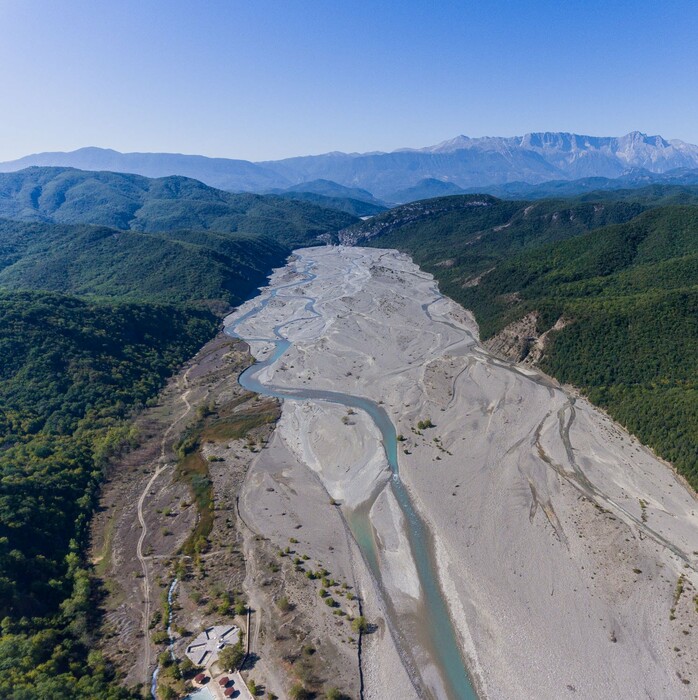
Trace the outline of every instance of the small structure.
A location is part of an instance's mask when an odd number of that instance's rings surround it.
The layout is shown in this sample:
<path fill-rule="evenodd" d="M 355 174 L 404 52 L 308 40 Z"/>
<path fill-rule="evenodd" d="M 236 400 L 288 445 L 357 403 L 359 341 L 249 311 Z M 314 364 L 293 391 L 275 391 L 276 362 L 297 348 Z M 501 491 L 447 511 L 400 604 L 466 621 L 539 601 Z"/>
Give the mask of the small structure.
<path fill-rule="evenodd" d="M 231 697 L 237 692 L 234 688 L 230 687 L 232 688 L 227 688 L 224 692 L 225 697 Z"/>
<path fill-rule="evenodd" d="M 225 687 L 227 686 L 230 681 L 230 680 L 227 676 L 223 676 L 218 681 L 220 686 Z"/>
<path fill-rule="evenodd" d="M 199 684 L 203 684 L 206 678 L 206 674 L 204 673 L 199 673 L 194 677 L 194 681 Z"/>
<path fill-rule="evenodd" d="M 186 655 L 195 665 L 200 666 L 208 667 L 218 659 L 219 652 L 227 646 L 232 646 L 236 644 L 240 637 L 240 631 L 238 627 L 233 625 L 222 625 L 205 628 L 186 649 Z"/>

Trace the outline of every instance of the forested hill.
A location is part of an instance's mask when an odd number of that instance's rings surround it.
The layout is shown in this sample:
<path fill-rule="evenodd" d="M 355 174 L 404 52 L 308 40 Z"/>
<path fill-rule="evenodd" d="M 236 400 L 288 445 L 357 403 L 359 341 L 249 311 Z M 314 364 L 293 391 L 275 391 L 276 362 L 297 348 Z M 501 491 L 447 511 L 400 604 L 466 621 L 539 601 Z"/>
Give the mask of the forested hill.
<path fill-rule="evenodd" d="M 559 321 L 565 327 L 550 332 L 540 365 L 563 382 L 574 383 L 596 402 L 669 461 L 698 489 L 698 210 L 698 206 L 661 206 L 646 210 L 641 202 L 579 201 L 502 202 L 493 198 L 472 196 L 420 202 L 396 209 L 339 233 L 340 240 L 384 247 L 394 247 L 411 254 L 419 265 L 435 275 L 443 292 L 475 312 L 484 341 L 504 331 L 520 342 L 521 360 L 536 337 L 549 330 Z M 526 317 L 535 321 L 534 332 L 516 323 Z"/>
<path fill-rule="evenodd" d="M 267 196 L 228 194 L 184 178 L 149 179 L 137 176 L 86 172 L 56 168 L 34 168 L 0 177 L 0 257 L 0 609 L 0 698 L 130 698 L 97 651 L 90 651 L 98 620 L 98 595 L 86 554 L 86 535 L 104 470 L 113 453 L 127 448 L 139 438 L 131 429 L 133 413 L 156 396 L 168 377 L 218 331 L 221 314 L 253 294 L 273 268 L 281 265 L 294 247 L 317 244 L 317 237 L 357 221 L 356 217 L 308 203 Z"/>
<path fill-rule="evenodd" d="M 325 208 L 333 209 L 340 211 L 359 217 L 372 216 L 386 210 L 386 206 L 375 204 L 357 199 L 344 197 L 332 197 L 311 192 L 299 191 L 282 192 L 278 196 L 284 199 L 303 201 L 309 202 Z"/>
<path fill-rule="evenodd" d="M 0 294 L 0 353 L 4 359 L 0 367 L 0 463 L 4 480 L 0 498 L 1 585 L 0 615 L 36 615 L 53 609 L 66 591 L 64 582 L 58 582 L 70 539 L 80 540 L 85 523 L 84 498 L 91 500 L 97 479 L 115 429 L 134 405 L 143 404 L 157 392 L 171 368 L 189 358 L 210 336 L 218 322 L 211 313 L 186 308 L 138 304 L 91 303 L 60 295 L 24 292 Z M 74 526 L 79 518 L 83 526 Z"/>
<path fill-rule="evenodd" d="M 156 233 L 145 233 L 94 226 L 18 222 L 0 219 L 0 289 L 37 289 L 81 295 L 100 296 L 134 301 L 199 302 L 221 309 L 241 302 L 261 286 L 272 268 L 281 264 L 292 249 L 269 236 L 181 230 Z"/>
<path fill-rule="evenodd" d="M 422 261 L 448 267 L 456 265 L 462 275 L 463 269 L 476 274 L 486 269 L 504 256 L 542 243 L 565 239 L 605 225 L 629 221 L 648 207 L 640 202 L 579 202 L 572 200 L 546 200 L 531 202 L 501 200 L 488 195 L 456 195 L 406 204 L 339 231 L 337 239 L 343 243 L 363 245 L 370 241 L 382 247 L 405 247 L 412 251 L 420 251 Z"/>
<path fill-rule="evenodd" d="M 131 174 L 83 171 L 67 168 L 33 167 L 17 172 L 0 174 L 0 217 L 18 220 L 71 224 L 95 224 L 120 229 L 147 232 L 158 232 L 179 229 L 209 230 L 222 233 L 272 236 L 278 243 L 291 247 L 314 244 L 317 236 L 349 225 L 358 219 L 350 214 L 320 207 L 310 202 L 298 201 L 271 195 L 233 194 L 212 188 L 196 180 L 177 176 L 153 179 Z"/>
<path fill-rule="evenodd" d="M 236 195 L 220 191 L 181 176 L 152 180 L 141 176 L 103 172 L 95 173 L 63 168 L 31 168 L 16 173 L 0 174 L 0 218 L 0 253 L 0 288 L 35 289 L 135 300 L 223 302 L 223 306 L 240 303 L 262 284 L 272 268 L 281 264 L 294 247 L 318 244 L 318 237 L 359 221 L 355 216 L 306 202 L 287 200 L 276 196 Z"/>
<path fill-rule="evenodd" d="M 59 295 L 25 292 L 0 294 L 0 472 L 0 616 L 3 620 L 0 642 L 0 698 L 104 698 L 131 697 L 113 681 L 111 671 L 97 652 L 89 652 L 98 603 L 88 564 L 84 558 L 90 516 L 95 505 L 102 473 L 111 455 L 137 438 L 128 422 L 131 411 L 154 396 L 175 367 L 185 361 L 216 331 L 217 319 L 209 312 L 186 307 L 84 301 Z"/>

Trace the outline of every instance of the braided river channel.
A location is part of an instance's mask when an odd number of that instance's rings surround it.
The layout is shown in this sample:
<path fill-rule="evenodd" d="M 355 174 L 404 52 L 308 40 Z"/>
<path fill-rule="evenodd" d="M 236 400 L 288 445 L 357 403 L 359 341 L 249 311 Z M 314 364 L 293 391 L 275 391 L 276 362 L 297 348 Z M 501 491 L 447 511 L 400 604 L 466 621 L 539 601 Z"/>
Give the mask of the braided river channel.
<path fill-rule="evenodd" d="M 365 397 L 305 387 L 289 388 L 263 382 L 260 377 L 265 369 L 275 364 L 292 345 L 284 333 L 284 325 L 304 319 L 295 317 L 292 321 L 275 326 L 272 337 L 253 337 L 248 333 L 240 336 L 237 329 L 244 323 L 254 326 L 254 319 L 272 300 L 296 297 L 298 288 L 314 280 L 312 249 L 297 251 L 295 269 L 301 277 L 290 283 L 263 289 L 253 308 L 237 318 L 231 318 L 225 333 L 248 342 L 262 342 L 273 346 L 273 351 L 264 359 L 251 366 L 240 375 L 239 382 L 244 388 L 259 394 L 292 401 L 320 401 L 338 404 L 366 413 L 380 431 L 383 447 L 392 475 L 389 486 L 405 518 L 408 539 L 420 581 L 422 594 L 420 618 L 424 649 L 441 677 L 446 695 L 450 700 L 475 700 L 476 696 L 463 659 L 457 637 L 439 584 L 429 532 L 416 510 L 399 474 L 398 443 L 395 427 L 383 406 Z M 369 517 L 370 501 L 351 512 L 347 518 L 349 526 L 383 598 L 389 618 L 388 622 L 399 648 L 405 649 L 408 634 L 400 618 L 394 613 L 381 576 L 380 559 Z M 320 316 L 315 309 L 315 299 L 304 294 L 306 319 Z M 412 676 L 420 695 L 429 696 L 433 694 L 420 682 L 418 669 L 412 668 Z"/>

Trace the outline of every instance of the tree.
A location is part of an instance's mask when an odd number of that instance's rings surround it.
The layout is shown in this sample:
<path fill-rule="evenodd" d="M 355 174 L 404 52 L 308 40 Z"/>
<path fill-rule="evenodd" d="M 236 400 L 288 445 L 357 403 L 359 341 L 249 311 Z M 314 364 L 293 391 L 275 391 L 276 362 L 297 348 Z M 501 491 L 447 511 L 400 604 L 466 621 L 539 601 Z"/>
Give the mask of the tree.
<path fill-rule="evenodd" d="M 181 673 L 185 676 L 191 674 L 195 668 L 193 662 L 189 658 L 185 656 L 182 660 L 179 665 Z"/>
<path fill-rule="evenodd" d="M 357 616 L 352 622 L 352 629 L 357 633 L 365 633 L 368 628 L 368 624 L 364 616 Z"/>
<path fill-rule="evenodd" d="M 218 659 L 221 666 L 224 670 L 233 671 L 239 668 L 244 659 L 245 655 L 242 639 L 240 639 L 235 645 L 223 647 L 225 648 L 220 651 Z"/>

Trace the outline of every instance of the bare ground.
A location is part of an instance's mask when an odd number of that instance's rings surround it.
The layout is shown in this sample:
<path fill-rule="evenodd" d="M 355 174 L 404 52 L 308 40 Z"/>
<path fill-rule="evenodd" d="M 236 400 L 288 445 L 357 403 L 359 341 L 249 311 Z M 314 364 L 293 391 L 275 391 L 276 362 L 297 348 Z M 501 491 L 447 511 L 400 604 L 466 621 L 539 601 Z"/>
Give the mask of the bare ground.
<path fill-rule="evenodd" d="M 465 311 L 439 295 L 433 280 L 396 251 L 339 247 L 298 251 L 298 270 L 312 260 L 314 275 L 301 286 L 278 295 L 249 323 L 249 335 L 271 337 L 280 324 L 293 344 L 281 360 L 258 375 L 263 383 L 294 389 L 305 386 L 363 396 L 383 405 L 404 439 L 399 447 L 400 477 L 433 536 L 439 579 L 474 683 L 482 698 L 637 697 L 695 697 L 696 625 L 696 588 L 698 584 L 698 501 L 673 471 L 601 412 L 539 371 L 499 360 L 478 343 L 476 326 Z M 360 439 L 345 440 L 352 427 L 335 411 L 288 401 L 277 434 L 317 474 L 328 491 L 357 505 L 376 493 L 356 488 L 357 483 L 381 483 L 380 465 L 361 448 L 350 452 L 345 444 L 361 445 Z M 388 503 L 376 499 L 370 515 L 386 590 L 393 603 L 408 605 L 416 578 L 409 574 L 411 553 L 399 538 L 400 525 Z M 308 490 L 303 515 L 329 522 Z M 419 666 L 422 689 L 426 696 L 444 697 Z M 373 443 L 361 416 L 353 416 L 369 452 Z M 281 471 L 293 488 L 296 470 Z M 315 298 L 315 315 L 308 314 L 307 299 Z M 261 518 L 271 537 L 277 526 Z M 255 501 L 255 512 L 261 517 L 266 506 Z M 419 428 L 425 418 L 433 419 L 433 427 Z"/>
<path fill-rule="evenodd" d="M 300 520 L 290 503 L 277 542 L 262 536 L 239 516 L 238 499 L 252 462 L 265 461 L 279 409 L 279 402 L 244 391 L 235 379 L 252 360 L 246 345 L 222 335 L 210 342 L 169 382 L 156 403 L 135 419 L 139 445 L 112 465 L 92 528 L 92 560 L 105 589 L 100 647 L 115 664 L 125 684 L 149 696 L 151 677 L 159 656 L 167 649 L 165 596 L 173 578 L 178 577 L 173 603 L 171 631 L 175 656 L 181 663 L 188 643 L 204 626 L 234 622 L 247 631 L 245 608 L 251 607 L 251 653 L 242 674 L 263 689 L 285 698 L 295 682 L 314 692 L 338 686 L 351 697 L 359 697 L 358 636 L 351 628 L 350 618 L 360 613 L 355 582 L 327 563 L 333 559 L 332 544 L 323 552 L 309 546 Z M 198 536 L 206 516 L 198 506 L 190 485 L 192 475 L 204 468 L 214 497 L 209 512 L 210 530 L 201 541 Z M 177 693 L 185 692 L 185 683 L 169 677 L 167 669 L 160 673 L 159 690 L 169 685 Z M 183 457 L 174 448 L 194 435 L 197 449 Z M 323 577 L 337 607 L 326 606 L 319 594 Z M 281 482 L 277 491 L 264 491 L 264 496 L 287 498 Z M 139 497 L 142 501 L 143 528 L 138 517 Z M 329 515 L 336 510 L 323 495 Z M 141 538 L 142 564 L 137 556 Z"/>

